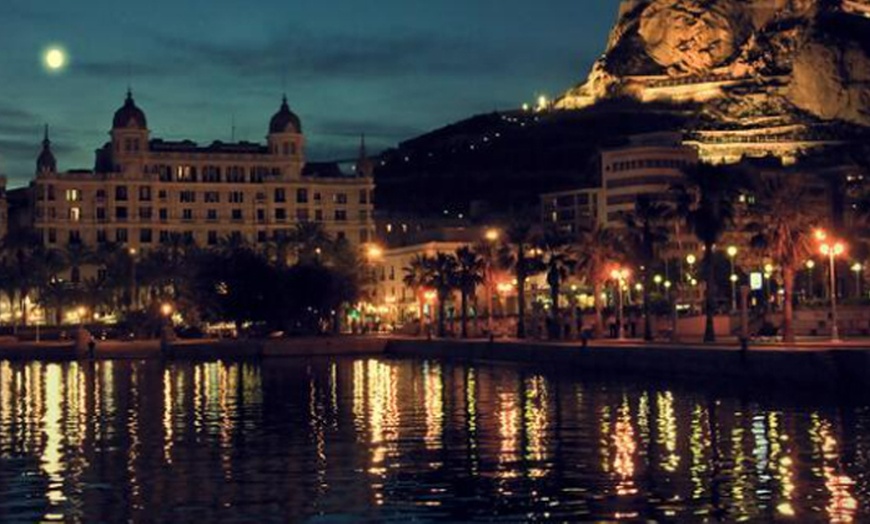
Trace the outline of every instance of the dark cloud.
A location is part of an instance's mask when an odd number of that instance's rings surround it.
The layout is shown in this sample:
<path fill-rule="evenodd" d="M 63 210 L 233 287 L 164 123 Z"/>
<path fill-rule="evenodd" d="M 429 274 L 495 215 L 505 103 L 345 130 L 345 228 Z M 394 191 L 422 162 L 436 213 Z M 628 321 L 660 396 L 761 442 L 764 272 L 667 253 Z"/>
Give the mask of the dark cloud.
<path fill-rule="evenodd" d="M 396 78 L 420 75 L 452 75 L 479 74 L 485 64 L 487 74 L 494 74 L 508 66 L 502 54 L 492 48 L 462 39 L 448 39 L 442 36 L 411 34 L 367 35 L 363 37 L 314 34 L 294 27 L 262 41 L 247 41 L 213 39 L 205 40 L 158 33 L 151 35 L 160 49 L 161 61 L 155 61 L 153 56 L 134 60 L 117 61 L 113 60 L 77 63 L 77 68 L 84 74 L 97 77 L 116 78 L 125 76 L 160 77 L 191 73 L 214 72 L 243 80 L 286 77 L 287 82 L 318 80 L 381 80 L 385 77 Z"/>

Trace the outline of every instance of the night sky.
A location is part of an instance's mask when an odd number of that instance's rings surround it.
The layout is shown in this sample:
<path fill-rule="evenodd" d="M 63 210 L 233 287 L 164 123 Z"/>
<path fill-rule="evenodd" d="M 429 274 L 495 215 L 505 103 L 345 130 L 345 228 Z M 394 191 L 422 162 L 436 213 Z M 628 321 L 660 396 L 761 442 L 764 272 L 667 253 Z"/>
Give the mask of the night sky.
<path fill-rule="evenodd" d="M 230 139 L 234 114 L 237 140 L 263 141 L 270 115 L 278 108 L 282 91 L 286 91 L 292 108 L 301 116 L 311 161 L 353 157 L 360 133 L 365 132 L 373 151 L 476 113 L 517 107 L 540 93 L 556 95 L 582 79 L 593 59 L 602 51 L 618 0 L 370 0 L 153 0 L 145 2 L 119 2 L 115 0 L 2 0 L 0 15 L 0 169 L 15 187 L 31 179 L 44 121 L 50 124 L 59 170 L 93 167 L 93 150 L 105 143 L 114 111 L 121 105 L 129 82 L 137 102 L 146 112 L 152 136 L 171 140 L 187 138 L 203 143 Z M 53 44 L 64 49 L 70 61 L 60 72 L 48 72 L 42 56 Z"/>

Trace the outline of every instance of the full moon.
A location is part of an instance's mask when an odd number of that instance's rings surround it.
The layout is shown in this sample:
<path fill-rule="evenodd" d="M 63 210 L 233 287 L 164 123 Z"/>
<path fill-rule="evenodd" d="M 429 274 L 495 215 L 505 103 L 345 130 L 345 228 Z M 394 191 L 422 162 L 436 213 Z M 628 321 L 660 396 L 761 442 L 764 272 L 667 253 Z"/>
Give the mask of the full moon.
<path fill-rule="evenodd" d="M 45 65 L 51 70 L 59 70 L 64 67 L 67 61 L 67 58 L 63 50 L 56 48 L 52 48 L 47 50 L 44 57 Z"/>

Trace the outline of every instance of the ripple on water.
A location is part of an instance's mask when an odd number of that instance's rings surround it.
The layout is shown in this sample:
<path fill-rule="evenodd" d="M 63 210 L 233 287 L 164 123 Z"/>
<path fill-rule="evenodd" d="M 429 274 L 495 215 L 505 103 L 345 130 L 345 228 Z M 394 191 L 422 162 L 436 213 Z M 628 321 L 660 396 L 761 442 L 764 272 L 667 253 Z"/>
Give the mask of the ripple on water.
<path fill-rule="evenodd" d="M 263 363 L 206 363 L 110 362 L 87 365 L 0 362 L 0 522 L 99 521 L 110 515 L 117 520 L 234 522 L 256 517 L 259 522 L 371 522 L 419 520 L 445 521 L 622 519 L 691 520 L 860 520 L 868 518 L 868 406 L 808 405 L 633 383 L 580 380 L 563 373 L 498 366 L 468 366 L 413 360 L 324 359 L 309 361 L 267 361 Z"/>

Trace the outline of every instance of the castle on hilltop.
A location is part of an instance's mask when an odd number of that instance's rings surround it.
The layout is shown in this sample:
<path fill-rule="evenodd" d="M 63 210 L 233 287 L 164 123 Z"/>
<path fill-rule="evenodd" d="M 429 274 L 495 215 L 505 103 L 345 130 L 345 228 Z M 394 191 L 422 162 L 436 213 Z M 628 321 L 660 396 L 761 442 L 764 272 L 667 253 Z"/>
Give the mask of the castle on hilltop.
<path fill-rule="evenodd" d="M 841 145 L 870 128 L 870 93 L 865 79 L 870 73 L 870 56 L 862 43 L 870 26 L 870 0 L 722 0 L 712 3 L 699 0 L 623 0 L 604 55 L 596 62 L 585 83 L 568 91 L 556 104 L 556 109 L 581 109 L 609 99 L 628 97 L 644 103 L 696 107 L 699 117 L 687 131 L 687 141 L 699 147 L 702 159 L 713 162 L 733 162 L 745 157 L 773 155 L 789 162 L 812 150 Z"/>

